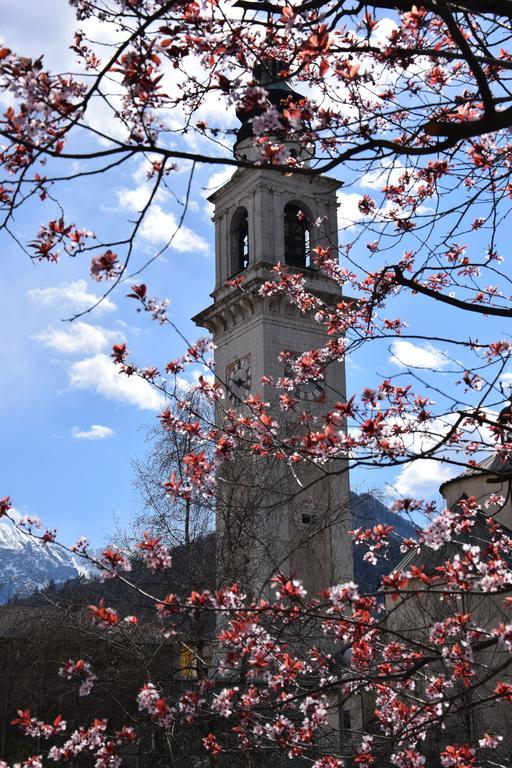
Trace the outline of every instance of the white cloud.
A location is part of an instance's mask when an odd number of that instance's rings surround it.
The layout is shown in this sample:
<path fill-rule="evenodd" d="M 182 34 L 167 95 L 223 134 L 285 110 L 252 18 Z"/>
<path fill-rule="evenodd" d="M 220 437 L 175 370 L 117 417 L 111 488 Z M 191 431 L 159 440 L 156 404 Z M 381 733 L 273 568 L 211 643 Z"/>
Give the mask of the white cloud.
<path fill-rule="evenodd" d="M 218 90 L 209 89 L 212 74 L 211 69 L 206 66 L 199 56 L 192 54 L 181 59 L 179 68 L 167 67 L 160 85 L 164 92 L 171 93 L 177 93 L 186 91 L 191 81 L 202 84 L 205 89 L 200 102 L 197 106 L 194 116 L 194 120 L 204 120 L 213 127 L 223 126 L 223 128 L 238 127 L 234 105 L 230 103 L 226 97 L 220 96 Z M 166 113 L 167 122 L 171 128 L 183 125 L 187 118 L 187 114 L 183 106 L 178 105 Z M 191 148 L 196 147 L 201 143 L 211 145 L 211 140 L 202 138 L 196 131 L 189 131 L 182 137 Z M 232 19 L 237 12 L 232 5 L 228 13 Z M 218 142 L 216 146 L 217 152 L 219 148 Z M 251 34 L 247 28 L 247 34 Z"/>
<path fill-rule="evenodd" d="M 229 166 L 225 166 L 224 168 L 212 174 L 208 180 L 206 187 L 201 192 L 201 196 L 206 199 L 226 183 L 227 183 L 234 173 L 233 168 Z M 213 216 L 214 210 L 213 204 L 207 201 L 205 206 L 205 210 L 209 217 Z"/>
<path fill-rule="evenodd" d="M 443 416 L 424 421 L 418 421 L 416 415 L 412 413 L 408 413 L 401 416 L 391 417 L 389 420 L 389 428 L 400 427 L 401 436 L 400 440 L 409 456 L 420 456 L 436 447 L 443 439 L 458 418 L 458 414 L 454 413 L 449 413 Z"/>
<path fill-rule="evenodd" d="M 172 239 L 170 247 L 180 252 L 196 252 L 198 251 L 207 252 L 209 247 L 207 242 L 199 235 L 189 228 L 183 225 L 177 230 L 178 222 L 172 212 L 166 212 L 158 205 L 153 205 L 145 217 L 140 232 L 141 236 L 152 244 L 159 244 L 163 245 Z"/>
<path fill-rule="evenodd" d="M 437 459 L 429 458 L 420 458 L 404 465 L 396 477 L 392 490 L 400 496 L 431 497 L 437 493 L 441 484 L 464 471 L 464 466 L 453 465 L 442 460 L 451 458 L 459 462 L 466 460 L 461 452 L 461 447 L 456 445 L 452 448 L 448 447 L 437 453 Z M 417 423 L 409 416 L 414 429 L 412 434 L 403 436 L 406 447 L 410 454 L 420 456 L 431 450 L 445 438 L 449 430 L 457 424 L 465 442 L 473 441 L 480 444 L 481 450 L 472 455 L 473 459 L 480 460 L 495 448 L 495 440 L 489 425 L 465 425 L 460 423 L 460 413 L 447 413 L 442 417 L 436 418 L 421 425 Z M 491 423 L 496 422 L 497 412 L 487 409 L 482 409 Z"/>
<path fill-rule="evenodd" d="M 138 185 L 148 185 L 148 173 L 154 170 L 151 160 L 159 162 L 161 158 L 157 155 L 152 156 L 149 154 L 142 159 L 139 159 L 138 164 L 132 174 L 133 181 Z M 172 176 L 190 171 L 192 167 L 192 161 L 184 159 L 180 159 L 179 164 L 176 161 L 176 168 L 172 172 Z M 163 189 L 159 189 L 157 194 L 168 195 L 167 191 Z"/>
<path fill-rule="evenodd" d="M 116 195 L 118 200 L 118 204 L 121 209 L 131 211 L 139 214 L 147 204 L 153 191 L 152 187 L 149 186 L 145 180 L 132 187 L 122 187 L 116 190 Z M 156 192 L 153 201 L 164 203 L 170 199 L 170 196 L 164 188 L 160 187 Z M 135 181 L 140 175 L 140 168 L 135 170 L 133 177 Z M 146 170 L 150 166 L 146 165 Z"/>
<path fill-rule="evenodd" d="M 395 20 L 389 17 L 384 17 L 377 21 L 377 25 L 373 28 L 371 36 L 371 44 L 386 48 L 389 46 L 391 34 L 399 28 Z"/>
<path fill-rule="evenodd" d="M 81 321 L 76 321 L 65 328 L 50 328 L 32 337 L 41 342 L 46 346 L 64 354 L 93 354 L 99 352 L 114 343 L 123 340 L 119 331 L 113 331 Z"/>
<path fill-rule="evenodd" d="M 386 200 L 381 207 L 376 207 L 371 214 L 363 214 L 359 208 L 359 204 L 363 196 L 362 194 L 355 192 L 341 192 L 337 194 L 338 210 L 338 228 L 341 230 L 349 230 L 359 223 L 366 221 L 370 221 L 375 225 L 382 225 L 388 222 L 395 222 L 396 219 L 403 218 L 408 218 L 408 214 L 403 211 L 398 211 L 390 200 Z M 429 207 L 420 205 L 416 210 L 416 215 L 424 215 L 432 211 Z M 375 182 L 375 187 L 378 188 L 386 183 L 386 176 L 380 176 L 381 182 Z M 374 179 L 373 175 L 368 174 L 368 179 Z M 364 183 L 361 179 L 360 184 Z"/>
<path fill-rule="evenodd" d="M 119 206 L 123 209 L 135 212 L 141 212 L 147 203 L 149 199 L 151 192 L 150 188 L 146 184 L 142 184 L 137 187 L 131 188 L 121 188 L 116 190 Z"/>
<path fill-rule="evenodd" d="M 379 163 L 378 167 L 374 170 L 364 174 L 359 181 L 360 186 L 377 190 L 381 190 L 384 186 L 396 184 L 406 169 L 399 159 L 385 160 Z"/>
<path fill-rule="evenodd" d="M 164 245 L 171 241 L 169 247 L 181 252 L 208 251 L 208 243 L 199 235 L 191 229 L 183 225 L 178 230 L 178 222 L 172 211 L 164 212 L 163 206 L 153 203 L 145 216 L 140 231 L 140 237 L 155 245 Z M 122 209 L 138 213 L 144 208 L 148 201 L 151 192 L 148 184 L 142 184 L 133 188 L 121 188 L 116 191 L 119 205 Z M 169 196 L 163 191 L 159 191 L 154 199 L 164 203 Z M 138 170 L 134 173 L 138 175 Z"/>
<path fill-rule="evenodd" d="M 345 229 L 352 226 L 363 219 L 364 216 L 359 209 L 358 204 L 362 197 L 362 195 L 358 193 L 346 193 L 342 192 L 337 194 L 338 210 L 338 227 L 341 229 Z"/>
<path fill-rule="evenodd" d="M 200 377 L 212 385 L 214 384 L 215 378 L 210 368 L 205 365 L 201 365 L 193 368 L 187 368 L 186 375 L 178 377 L 177 381 L 180 387 L 181 387 L 185 390 L 191 390 L 196 388 L 199 384 Z"/>
<path fill-rule="evenodd" d="M 233 175 L 234 171 L 231 166 L 225 166 L 224 168 L 212 174 L 208 180 L 207 186 L 201 193 L 203 197 L 208 197 L 230 180 Z"/>
<path fill-rule="evenodd" d="M 500 377 L 500 382 L 504 390 L 507 394 L 512 387 L 512 372 L 504 372 Z"/>
<path fill-rule="evenodd" d="M 45 288 L 32 289 L 27 292 L 30 298 L 44 305 L 60 304 L 64 307 L 69 308 L 77 312 L 90 308 L 102 297 L 91 292 L 88 288 L 87 283 L 84 279 Z M 109 298 L 105 298 L 98 306 L 95 311 L 99 313 L 104 312 L 109 312 L 115 310 L 116 306 Z"/>
<path fill-rule="evenodd" d="M 77 440 L 100 440 L 112 437 L 116 434 L 111 428 L 103 425 L 92 424 L 89 430 L 81 430 L 77 427 L 73 427 L 71 431 L 72 437 Z"/>
<path fill-rule="evenodd" d="M 434 449 L 436 449 L 438 459 L 442 457 L 451 457 L 459 461 L 464 461 L 461 451 L 461 445 L 445 446 L 441 454 L 438 448 L 444 441 L 449 431 L 457 425 L 457 429 L 460 433 L 464 442 L 473 442 L 480 445 L 479 451 L 487 451 L 495 446 L 495 441 L 490 426 L 485 423 L 481 425 L 467 424 L 461 421 L 461 415 L 457 412 L 451 412 L 424 422 L 418 422 L 413 413 L 403 417 L 396 417 L 389 420 L 389 426 L 400 425 L 402 433 L 401 439 L 406 450 L 410 456 L 425 456 Z M 491 425 L 496 422 L 497 413 L 489 409 L 481 409 Z M 472 458 L 478 458 L 477 454 Z"/>
<path fill-rule="evenodd" d="M 70 52 L 68 47 L 72 39 L 72 33 L 76 25 L 76 15 L 68 3 L 64 4 L 59 0 L 47 0 L 43 3 L 31 3 L 30 12 L 30 23 L 27 23 L 27 4 L 20 3 L 15 0 L 2 0 L 2 30 L 1 41 L 19 54 L 36 58 L 45 53 L 44 61 L 45 67 L 62 69 L 71 67 L 75 55 Z"/>
<path fill-rule="evenodd" d="M 70 369 L 70 383 L 72 387 L 83 390 L 92 390 L 108 399 L 135 406 L 141 409 L 158 410 L 163 406 L 164 399 L 147 381 L 135 376 L 129 377 L 121 373 L 108 356 L 104 354 L 98 354 L 93 357 L 87 358 L 73 363 Z"/>
<path fill-rule="evenodd" d="M 396 478 L 394 486 L 394 491 L 401 497 L 429 498 L 438 493 L 440 485 L 460 472 L 460 468 L 446 464 L 433 459 L 420 459 L 409 464 L 405 465 Z"/>
<path fill-rule="evenodd" d="M 403 340 L 394 342 L 391 346 L 391 356 L 388 361 L 402 368 L 410 367 L 423 368 L 438 370 L 446 367 L 450 362 L 448 358 L 439 350 L 429 343 L 422 346 L 414 344 L 408 341 Z"/>

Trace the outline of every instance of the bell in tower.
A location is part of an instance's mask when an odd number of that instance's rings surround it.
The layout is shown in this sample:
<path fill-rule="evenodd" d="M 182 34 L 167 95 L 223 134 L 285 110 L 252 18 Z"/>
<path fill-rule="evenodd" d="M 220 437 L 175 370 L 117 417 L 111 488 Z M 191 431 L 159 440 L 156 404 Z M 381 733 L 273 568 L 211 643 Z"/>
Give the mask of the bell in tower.
<path fill-rule="evenodd" d="M 312 265 L 311 250 L 320 245 L 337 248 L 337 179 L 297 172 L 288 173 L 257 165 L 238 169 L 227 183 L 208 198 L 214 204 L 215 242 L 215 281 L 211 305 L 193 318 L 197 325 L 208 328 L 214 338 L 216 375 L 226 390 L 226 399 L 215 415 L 219 428 L 224 424 L 226 411 L 230 408 L 243 413 L 248 396 L 259 394 L 274 409 L 282 438 L 289 438 L 303 430 L 301 411 L 320 417 L 345 398 L 345 374 L 343 361 L 330 364 L 325 370 L 323 379 L 298 382 L 291 393 L 298 403 L 294 411 L 281 412 L 279 408 L 279 390 L 263 381 L 293 377 L 293 359 L 304 352 L 324 345 L 327 339 L 325 330 L 311 315 L 303 314 L 283 297 L 262 297 L 260 290 L 276 263 L 286 264 L 291 272 L 299 270 L 305 275 L 307 288 L 328 305 L 336 305 L 342 299 L 339 285 Z M 307 461 L 292 466 L 271 456 L 257 456 L 241 447 L 235 459 L 222 465 L 217 502 L 217 570 L 227 583 L 236 580 L 252 597 L 265 592 L 275 572 L 300 578 L 311 595 L 335 583 L 352 579 L 351 527 L 347 465 L 340 460 L 319 466 Z M 266 65 L 256 73 L 276 108 L 286 100 L 300 98 L 286 83 L 275 79 L 276 69 Z M 250 115 L 242 111 L 237 114 L 242 123 L 234 150 L 237 158 L 255 158 Z M 242 278 L 244 285 L 232 281 L 235 276 Z"/>

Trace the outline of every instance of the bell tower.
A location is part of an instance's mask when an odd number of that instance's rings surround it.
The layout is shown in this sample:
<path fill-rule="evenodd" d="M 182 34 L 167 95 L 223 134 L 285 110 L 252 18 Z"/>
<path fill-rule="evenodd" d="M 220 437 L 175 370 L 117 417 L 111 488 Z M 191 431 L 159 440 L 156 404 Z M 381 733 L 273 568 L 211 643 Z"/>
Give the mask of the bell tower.
<path fill-rule="evenodd" d="M 228 182 L 209 198 L 214 205 L 215 243 L 215 285 L 212 304 L 193 319 L 197 325 L 208 329 L 214 337 L 216 374 L 226 389 L 226 399 L 216 418 L 221 425 L 225 408 L 243 411 L 247 395 L 259 393 L 274 409 L 284 437 L 305 429 L 299 415 L 304 411 L 319 417 L 318 429 L 322 426 L 321 416 L 345 398 L 345 373 L 342 361 L 328 365 L 323 381 L 304 381 L 291 393 L 298 403 L 293 411 L 279 411 L 279 390 L 262 382 L 262 377 L 290 377 L 290 364 L 280 355 L 287 352 L 290 359 L 306 351 L 323 346 L 328 338 L 323 327 L 311 316 L 303 314 L 284 297 L 263 298 L 259 292 L 276 263 L 287 264 L 290 271 L 304 273 L 308 289 L 330 306 L 342 300 L 339 285 L 314 267 L 310 251 L 318 245 L 337 247 L 337 190 L 341 184 L 332 178 L 297 172 L 289 175 L 273 169 L 254 166 L 237 170 Z M 217 544 L 219 572 L 228 579 L 236 578 L 251 594 L 258 594 L 276 571 L 301 578 L 310 593 L 352 578 L 352 551 L 348 474 L 343 460 L 319 467 L 305 462 L 291 466 L 284 461 L 247 454 L 226 464 L 219 482 L 217 506 Z M 237 157 L 252 158 L 253 148 L 248 117 L 242 112 L 238 114 L 242 122 L 234 152 Z M 266 84 L 271 102 L 277 104 L 294 92 L 283 81 L 272 88 L 272 81 Z M 231 281 L 238 276 L 243 282 L 241 287 Z"/>

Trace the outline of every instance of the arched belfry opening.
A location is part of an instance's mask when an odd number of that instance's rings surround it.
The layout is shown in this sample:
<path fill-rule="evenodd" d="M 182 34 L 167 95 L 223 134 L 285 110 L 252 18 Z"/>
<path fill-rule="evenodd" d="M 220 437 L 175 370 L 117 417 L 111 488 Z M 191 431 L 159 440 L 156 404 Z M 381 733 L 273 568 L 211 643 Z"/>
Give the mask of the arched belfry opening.
<path fill-rule="evenodd" d="M 295 204 L 290 203 L 285 206 L 284 211 L 284 230 L 285 262 L 290 265 L 301 268 L 311 268 L 310 240 L 310 234 L 308 226 L 308 219 L 305 212 L 302 208 Z"/>
<path fill-rule="evenodd" d="M 230 277 L 241 272 L 247 268 L 249 263 L 249 246 L 248 223 L 248 213 L 246 208 L 240 207 L 232 217 L 230 231 L 230 254 L 231 258 L 230 271 Z"/>

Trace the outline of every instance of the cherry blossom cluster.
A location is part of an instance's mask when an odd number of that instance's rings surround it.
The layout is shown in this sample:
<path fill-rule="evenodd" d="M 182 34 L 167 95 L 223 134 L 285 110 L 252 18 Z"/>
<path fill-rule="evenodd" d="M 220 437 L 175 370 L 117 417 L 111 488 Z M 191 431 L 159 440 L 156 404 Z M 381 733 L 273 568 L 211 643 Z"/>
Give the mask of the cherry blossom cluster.
<path fill-rule="evenodd" d="M 397 767 L 426 764 L 420 746 L 430 729 L 444 720 L 447 702 L 457 696 L 455 684 L 461 683 L 460 702 L 463 707 L 464 687 L 475 684 L 479 647 L 497 647 L 509 653 L 512 647 L 512 629 L 506 622 L 481 629 L 467 612 L 455 611 L 433 625 L 421 644 L 406 634 L 390 636 L 377 598 L 362 594 L 355 583 L 336 584 L 311 600 L 301 582 L 279 574 L 274 579 L 274 598 L 250 602 L 235 585 L 229 589 L 193 591 L 186 597 L 171 595 L 154 602 L 160 620 L 172 626 L 178 616 L 197 616 L 199 610 L 224 614 L 218 629 L 217 674 L 225 685 L 218 687 L 215 672 L 178 694 L 162 689 L 149 680 L 137 695 L 138 710 L 158 727 L 167 728 L 176 722 L 182 728 L 195 728 L 206 718 L 218 717 L 235 725 L 237 750 L 273 746 L 291 757 L 304 756 L 326 736 L 333 692 L 341 690 L 347 706 L 356 701 L 362 689 L 373 691 L 381 735 L 394 740 L 393 763 Z M 381 579 L 386 593 L 399 589 L 402 601 L 418 597 L 416 581 L 426 588 L 433 580 L 434 588 L 442 597 L 444 580 L 455 570 L 459 580 L 449 584 L 450 595 L 463 594 L 468 582 L 475 588 L 486 564 L 485 575 L 491 571 L 500 552 L 511 546 L 490 517 L 490 544 L 483 548 L 472 545 L 449 559 L 435 578 L 416 568 Z M 61 760 L 90 751 L 101 768 L 119 765 L 118 745 L 120 740 L 137 738 L 133 730 L 123 736 L 108 737 L 104 720 L 86 729 L 78 729 L 61 745 L 50 747 L 50 759 Z M 20 710 L 15 723 L 28 735 L 55 738 L 66 730 L 61 715 L 50 725 L 33 718 L 29 711 Z M 482 734 L 477 745 L 444 745 L 443 759 L 450 761 L 465 755 L 477 755 L 477 749 L 494 749 L 500 746 L 500 734 Z M 67 679 L 81 678 L 88 694 L 95 680 L 89 664 L 82 659 L 65 663 L 59 673 Z M 203 749 L 215 756 L 231 750 L 230 739 L 212 730 L 203 737 Z M 120 622 L 117 613 L 102 602 L 89 610 L 98 625 L 106 629 Z M 361 766 L 378 762 L 378 745 L 366 737 L 353 754 Z M 313 636 L 323 634 L 330 644 L 295 644 L 294 635 L 306 621 Z M 463 526 L 481 513 L 474 500 L 469 498 L 452 525 Z M 494 686 L 494 698 L 512 702 L 512 685 L 498 680 Z M 342 766 L 343 757 L 326 755 L 316 762 L 320 768 Z M 351 651 L 344 655 L 343 682 L 334 656 L 337 648 Z M 157 569 L 169 567 L 164 558 L 147 564 Z M 149 551 L 158 548 L 159 541 L 144 537 Z M 244 684 L 228 684 L 244 669 Z M 468 556 L 475 566 L 473 574 L 461 561 Z M 502 588 L 498 581 L 492 588 L 498 596 Z M 309 688 L 315 679 L 315 691 Z M 116 562 L 105 567 L 117 568 Z"/>
<path fill-rule="evenodd" d="M 122 552 L 120 548 L 113 546 L 105 548 L 102 553 L 99 562 L 102 567 L 102 577 L 103 579 L 115 577 L 118 573 L 130 571 L 132 567 L 130 560 L 125 553 Z"/>
<path fill-rule="evenodd" d="M 88 696 L 91 692 L 97 679 L 97 677 L 92 670 L 91 664 L 81 659 L 74 661 L 70 659 L 59 669 L 59 675 L 67 680 L 71 680 L 76 677 L 81 680 L 79 688 L 79 696 Z"/>
<path fill-rule="evenodd" d="M 105 279 L 111 280 L 117 277 L 120 273 L 121 268 L 119 262 L 118 255 L 109 249 L 102 254 L 93 257 L 90 264 L 90 274 L 93 279 L 97 281 L 101 281 Z"/>
<path fill-rule="evenodd" d="M 85 85 L 72 77 L 53 75 L 43 68 L 42 57 L 36 60 L 23 56 L 18 56 L 5 47 L 0 51 L 0 90 L 13 99 L 13 105 L 8 107 L 3 119 L 12 143 L 2 151 L 2 164 L 11 175 L 29 167 L 43 147 L 58 156 L 62 151 L 66 140 L 66 128 L 72 120 L 77 120 L 80 114 L 82 101 L 87 89 Z"/>
<path fill-rule="evenodd" d="M 42 225 L 39 230 L 34 241 L 29 244 L 34 253 L 35 260 L 44 260 L 52 262 L 58 262 L 60 257 L 59 247 L 63 245 L 65 252 L 69 255 L 74 255 L 82 249 L 87 239 L 93 238 L 94 234 L 90 231 L 79 229 L 73 224 L 67 225 L 62 217 L 58 220 L 52 220 L 46 225 Z"/>
<path fill-rule="evenodd" d="M 155 685 L 147 682 L 137 696 L 137 703 L 140 711 L 148 713 L 152 717 L 157 720 L 158 724 L 164 727 L 171 725 L 174 720 L 175 710 L 168 707 L 167 703 L 158 690 Z"/>
<path fill-rule="evenodd" d="M 153 570 L 166 569 L 171 567 L 172 563 L 172 556 L 170 550 L 161 541 L 161 537 L 152 538 L 144 531 L 144 540 L 137 545 L 142 554 L 143 560 L 147 567 Z"/>
<path fill-rule="evenodd" d="M 80 728 L 71 733 L 68 739 L 60 746 L 52 746 L 48 753 L 49 759 L 56 762 L 67 761 L 77 756 L 90 754 L 94 759 L 95 768 L 118 768 L 121 764 L 121 758 L 118 753 L 119 746 L 125 741 L 132 739 L 131 731 L 118 732 L 117 738 L 109 738 L 106 731 L 108 724 L 106 720 L 95 720 L 89 728 Z"/>
<path fill-rule="evenodd" d="M 139 300 L 143 310 L 149 313 L 153 319 L 162 324 L 166 323 L 167 319 L 167 309 L 169 305 L 169 301 L 167 299 L 161 300 L 147 297 L 147 288 L 145 284 L 134 284 L 131 288 L 131 293 L 127 295 L 129 298 L 133 298 Z"/>
<path fill-rule="evenodd" d="M 40 737 L 47 739 L 66 730 L 67 726 L 66 722 L 59 714 L 52 723 L 46 723 L 31 716 L 29 708 L 26 710 L 18 710 L 17 717 L 11 723 L 17 726 L 27 735 L 36 738 Z"/>

